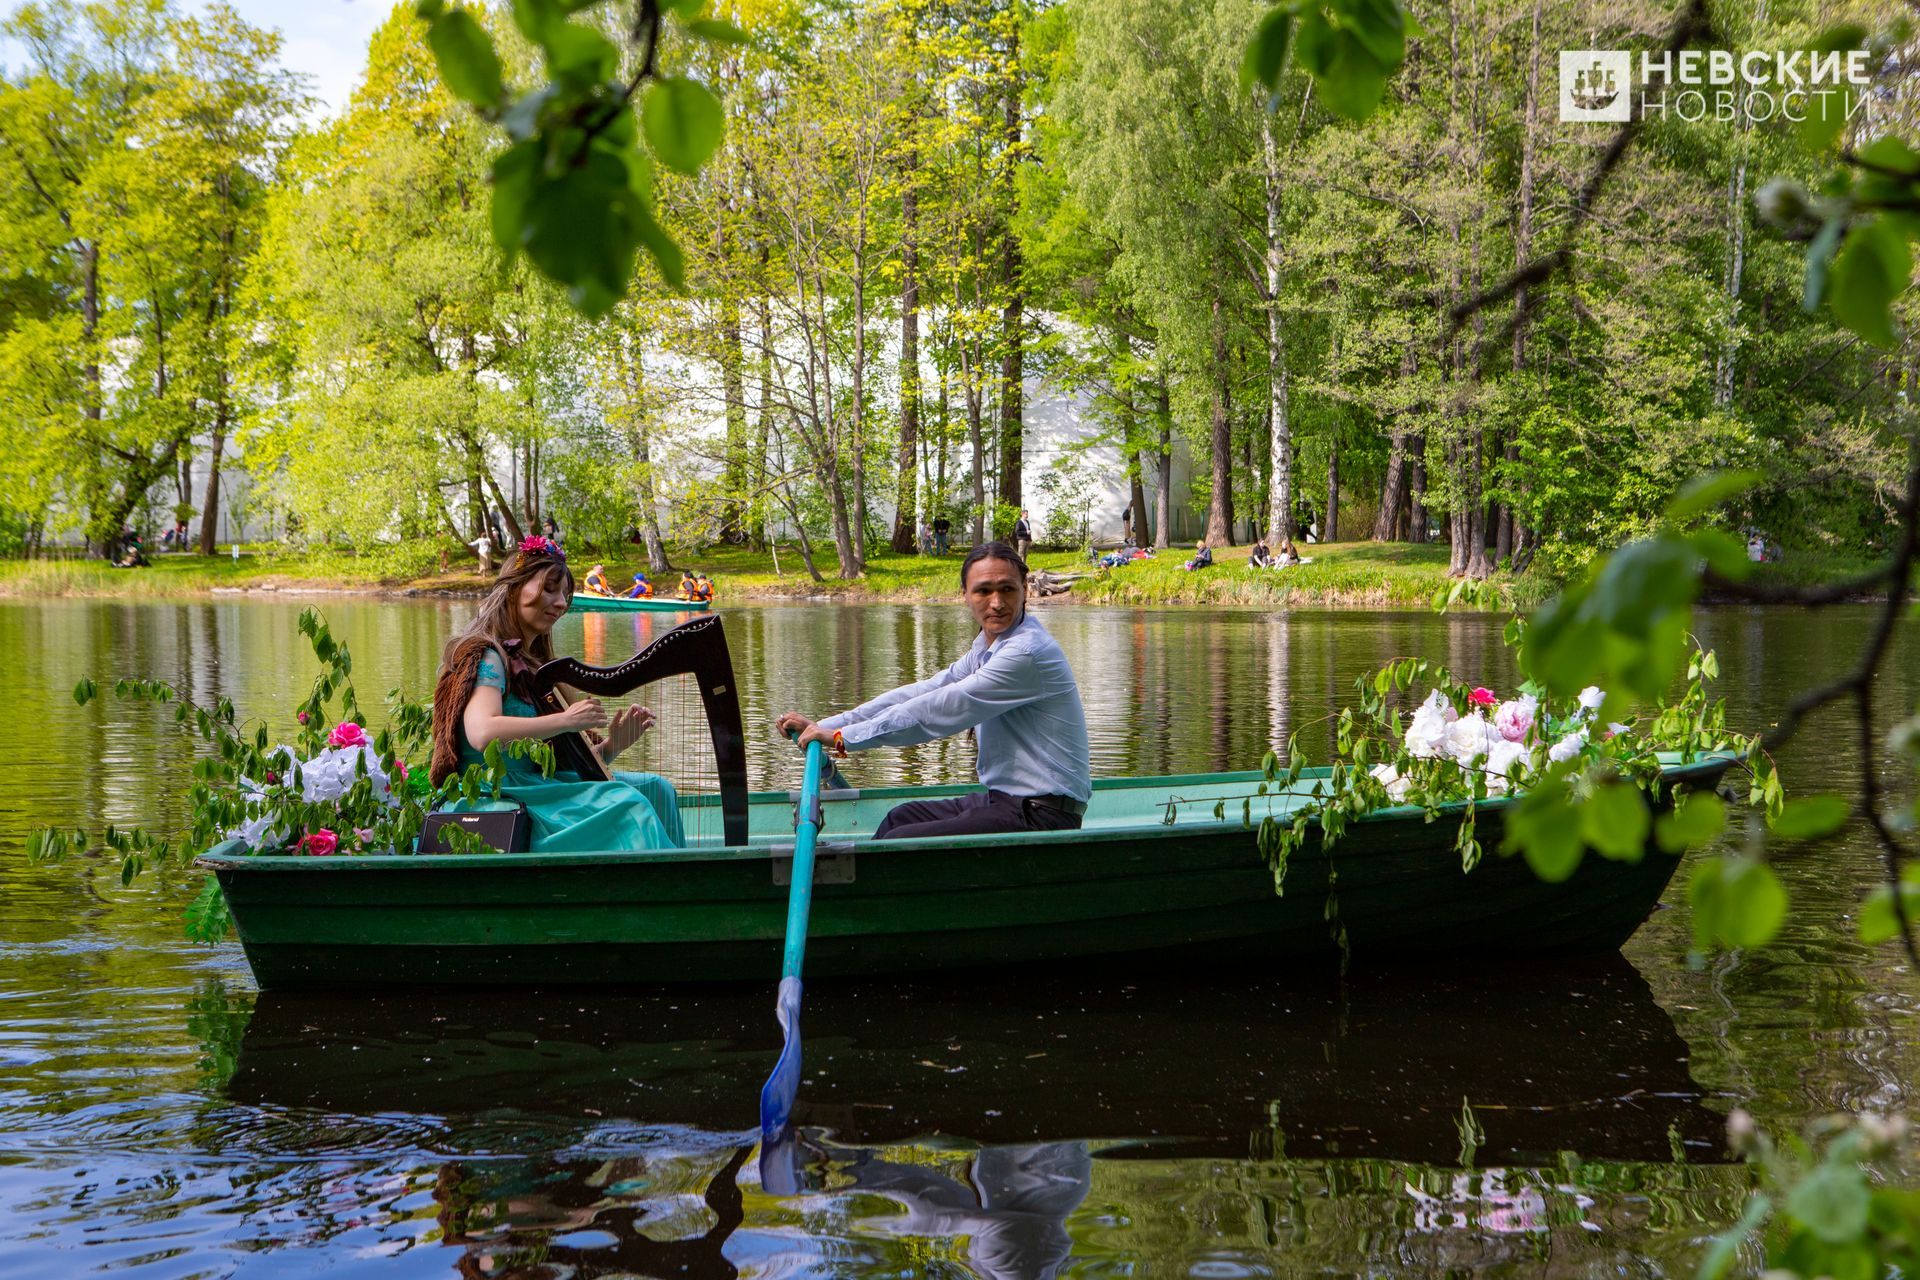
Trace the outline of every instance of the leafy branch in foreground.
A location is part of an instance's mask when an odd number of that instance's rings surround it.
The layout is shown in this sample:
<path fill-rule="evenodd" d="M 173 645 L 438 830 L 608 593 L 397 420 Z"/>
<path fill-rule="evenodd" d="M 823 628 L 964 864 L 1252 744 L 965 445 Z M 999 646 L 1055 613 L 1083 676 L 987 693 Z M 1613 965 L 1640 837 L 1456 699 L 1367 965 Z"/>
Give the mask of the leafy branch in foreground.
<path fill-rule="evenodd" d="M 118 855 L 123 885 L 154 865 L 183 865 L 225 841 L 239 839 L 248 854 L 331 856 L 412 852 L 428 812 L 448 804 L 497 798 L 508 754 L 531 759 L 548 775 L 554 768 L 553 749 L 541 740 L 489 744 L 483 760 L 431 787 L 424 762 L 431 728 L 430 707 L 390 691 L 387 727 L 369 735 L 351 678 L 352 656 L 311 608 L 298 621 L 323 668 L 296 712 L 296 743 L 272 745 L 265 722 L 242 723 L 231 700 L 222 697 L 210 707 L 198 706 L 167 682 L 123 678 L 113 686 L 120 700 L 172 708 L 175 722 L 210 749 L 193 763 L 189 828 L 176 839 L 159 838 L 141 829 L 109 826 L 96 839 L 83 829 L 44 829 L 30 834 L 29 861 L 47 864 L 97 847 Z M 187 936 L 196 941 L 220 941 L 231 923 L 218 883 L 210 876 L 186 912 Z M 447 837 L 457 853 L 492 852 L 477 836 L 453 829 Z M 79 681 L 73 695 L 82 706 L 100 696 L 96 681 Z"/>
<path fill-rule="evenodd" d="M 595 19 L 612 7 L 601 0 L 515 0 L 510 9 L 516 28 L 542 55 L 546 82 L 522 91 L 510 86 L 492 36 L 470 10 L 438 0 L 417 0 L 416 13 L 428 23 L 428 42 L 447 88 L 506 131 L 511 143 L 493 160 L 491 224 L 496 242 L 509 257 L 523 250 L 539 271 L 567 288 L 572 304 L 591 317 L 603 316 L 628 293 L 638 250 L 644 247 L 672 286 L 684 285 L 684 253 L 656 216 L 655 161 L 683 174 L 695 174 L 721 143 L 724 109 L 712 91 L 696 79 L 662 72 L 659 61 L 671 18 L 682 34 L 720 46 L 742 46 L 748 38 L 737 26 L 713 16 L 700 17 L 705 0 L 638 0 L 627 32 L 628 58 Z"/>

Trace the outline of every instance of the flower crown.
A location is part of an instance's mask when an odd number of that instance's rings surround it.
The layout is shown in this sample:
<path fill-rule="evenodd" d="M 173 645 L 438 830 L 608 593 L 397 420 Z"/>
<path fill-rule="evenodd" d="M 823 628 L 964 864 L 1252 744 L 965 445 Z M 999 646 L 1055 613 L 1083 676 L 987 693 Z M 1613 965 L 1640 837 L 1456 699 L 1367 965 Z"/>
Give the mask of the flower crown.
<path fill-rule="evenodd" d="M 541 535 L 533 535 L 525 538 L 520 542 L 518 550 L 522 556 L 546 556 L 565 561 L 565 554 L 556 543 Z"/>

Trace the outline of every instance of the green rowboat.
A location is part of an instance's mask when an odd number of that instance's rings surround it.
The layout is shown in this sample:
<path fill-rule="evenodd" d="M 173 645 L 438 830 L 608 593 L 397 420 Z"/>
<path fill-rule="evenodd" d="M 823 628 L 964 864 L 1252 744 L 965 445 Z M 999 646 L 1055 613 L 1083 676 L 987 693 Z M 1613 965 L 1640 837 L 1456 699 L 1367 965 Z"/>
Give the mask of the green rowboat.
<path fill-rule="evenodd" d="M 1409 807 L 1379 811 L 1351 825 L 1331 853 L 1311 838 L 1286 865 L 1281 894 L 1239 812 L 1263 778 L 1253 772 L 1098 780 L 1083 828 L 1073 831 L 877 842 L 867 838 L 887 810 L 904 800 L 961 794 L 971 787 L 888 788 L 826 793 L 808 947 L 808 975 L 826 978 L 1007 966 L 1142 965 L 1157 971 L 1334 955 L 1613 951 L 1655 910 L 1679 860 L 1650 846 L 1637 861 L 1610 861 L 1590 852 L 1567 881 L 1547 884 L 1520 860 L 1490 855 L 1463 874 L 1452 824 Z M 779 972 L 792 852 L 793 800 L 789 792 L 751 795 L 746 843 L 636 852 L 336 857 L 250 856 L 233 840 L 199 860 L 218 876 L 253 973 L 263 988 L 341 985 L 769 982 Z M 1667 784 L 1711 789 L 1733 762 L 1723 755 L 1668 767 Z M 1508 801 L 1482 802 L 1476 828 L 1483 848 L 1498 848 Z M 683 808 L 689 831 L 716 827 L 708 797 L 690 797 Z"/>
<path fill-rule="evenodd" d="M 586 613 L 666 613 L 706 611 L 709 607 L 708 602 L 662 597 L 635 598 L 598 596 L 577 591 L 572 598 L 571 611 Z"/>

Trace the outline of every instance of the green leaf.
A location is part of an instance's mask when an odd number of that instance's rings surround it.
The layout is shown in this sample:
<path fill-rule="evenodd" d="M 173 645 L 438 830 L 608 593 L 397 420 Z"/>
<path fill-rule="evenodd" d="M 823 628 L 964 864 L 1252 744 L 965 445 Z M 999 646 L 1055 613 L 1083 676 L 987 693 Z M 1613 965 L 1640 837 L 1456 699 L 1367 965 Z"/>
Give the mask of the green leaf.
<path fill-rule="evenodd" d="M 1775 835 L 1783 839 L 1816 839 L 1835 833 L 1845 822 L 1852 808 L 1847 800 L 1837 795 L 1814 795 L 1787 801 L 1778 815 L 1771 820 L 1770 825 Z"/>
<path fill-rule="evenodd" d="M 1686 535 L 1688 542 L 1701 556 L 1711 570 L 1728 581 L 1744 581 L 1751 573 L 1754 564 L 1748 557 L 1745 545 L 1725 531 L 1709 527 L 1695 530 Z"/>
<path fill-rule="evenodd" d="M 549 71 L 564 84 L 585 88 L 607 81 L 613 76 L 619 65 L 619 49 L 598 31 L 579 24 L 560 22 L 549 27 L 542 43 L 546 51 Z"/>
<path fill-rule="evenodd" d="M 505 95 L 501 64 L 491 39 L 474 18 L 462 9 L 442 13 L 430 26 L 427 39 L 443 78 L 454 95 L 474 105 L 488 108 L 500 105 Z"/>
<path fill-rule="evenodd" d="M 1551 883 L 1563 882 L 1575 872 L 1584 852 L 1581 812 L 1572 802 L 1571 793 L 1563 779 L 1553 778 L 1529 791 L 1508 813 L 1501 849 L 1502 854 L 1522 853 L 1538 877 Z"/>
<path fill-rule="evenodd" d="M 1294 16 L 1290 7 L 1278 5 L 1269 9 L 1259 21 L 1243 55 L 1240 73 L 1241 88 L 1246 91 L 1258 84 L 1274 92 L 1278 89 L 1292 35 Z"/>
<path fill-rule="evenodd" d="M 1878 944 L 1898 938 L 1901 934 L 1900 921 L 1894 909 L 1894 897 L 1892 887 L 1883 883 L 1876 887 L 1862 906 L 1858 927 L 1860 939 L 1869 944 Z M 1903 880 L 1900 889 L 1900 900 L 1909 922 L 1920 922 L 1920 884 L 1912 880 Z"/>
<path fill-rule="evenodd" d="M 703 84 L 681 77 L 664 77 L 655 81 L 646 94 L 642 109 L 642 125 L 653 150 L 666 165 L 688 175 L 695 174 L 720 143 L 724 127 L 724 111 L 718 99 Z"/>
<path fill-rule="evenodd" d="M 516 26 L 531 41 L 544 45 L 546 31 L 555 24 L 565 22 L 564 11 L 554 0 L 511 0 L 511 11 Z"/>
<path fill-rule="evenodd" d="M 1787 897 L 1771 867 L 1750 856 L 1705 859 L 1696 867 L 1689 888 L 1696 940 L 1703 946 L 1716 940 L 1740 948 L 1762 946 L 1775 936 L 1786 915 Z"/>
<path fill-rule="evenodd" d="M 1629 783 L 1615 783 L 1596 788 L 1580 807 L 1581 833 L 1585 843 L 1604 856 L 1616 860 L 1637 861 L 1644 852 L 1650 824 L 1650 817 L 1639 788 Z"/>
<path fill-rule="evenodd" d="M 1678 803 L 1672 811 L 1661 815 L 1655 822 L 1655 838 L 1665 852 L 1676 854 L 1706 845 L 1719 836 L 1725 828 L 1726 812 L 1724 803 L 1711 791 L 1692 792 Z"/>
<path fill-rule="evenodd" d="M 1709 471 L 1688 481 L 1667 508 L 1666 517 L 1671 523 L 1680 524 L 1750 490 L 1765 479 L 1761 472 L 1753 470 Z"/>
<path fill-rule="evenodd" d="M 1920 154 L 1895 134 L 1882 134 L 1857 152 L 1859 160 L 1877 169 L 1890 170 L 1911 177 L 1920 177 Z"/>
<path fill-rule="evenodd" d="M 91 679 L 83 678 L 75 685 L 72 696 L 77 704 L 84 705 L 96 697 L 98 692 L 97 684 Z"/>
<path fill-rule="evenodd" d="M 497 156 L 492 167 L 493 193 L 490 209 L 490 225 L 495 242 L 510 259 L 520 248 L 524 239 L 527 209 L 535 189 L 540 160 L 539 142 L 530 140 L 516 144 Z"/>
<path fill-rule="evenodd" d="M 720 18 L 702 18 L 693 20 L 687 24 L 691 33 L 712 43 L 735 46 L 742 46 L 749 43 L 749 37 L 746 32 L 732 23 Z"/>
<path fill-rule="evenodd" d="M 227 904 L 217 878 L 209 874 L 205 879 L 200 893 L 187 908 L 185 914 L 186 935 L 190 941 L 214 943 L 224 940 L 230 930 L 231 922 Z"/>
<path fill-rule="evenodd" d="M 567 285 L 574 304 L 591 317 L 603 314 L 624 295 L 631 279 L 634 253 L 638 239 L 637 222 L 645 213 L 633 188 L 627 156 L 597 144 L 589 148 L 585 162 L 551 177 L 537 176 L 527 201 L 522 241 L 527 254 L 546 275 Z"/>
<path fill-rule="evenodd" d="M 1828 271 L 1846 225 L 1844 217 L 1836 216 L 1828 219 L 1809 245 L 1806 261 L 1802 302 L 1803 309 L 1810 313 L 1816 311 L 1825 290 Z"/>
<path fill-rule="evenodd" d="M 1912 272 L 1911 251 L 1904 235 L 1888 220 L 1880 219 L 1854 224 L 1834 262 L 1831 283 L 1831 302 L 1836 320 L 1871 343 L 1886 350 L 1897 343 L 1890 310 L 1891 303 L 1909 284 Z"/>
<path fill-rule="evenodd" d="M 1316 11 L 1303 16 L 1296 38 L 1300 63 L 1314 76 L 1324 102 L 1337 113 L 1360 121 L 1371 115 L 1383 96 L 1388 72 L 1355 33 L 1332 26 Z"/>
<path fill-rule="evenodd" d="M 1849 1160 L 1823 1163 L 1795 1185 L 1785 1200 L 1785 1209 L 1818 1238 L 1830 1244 L 1844 1244 L 1857 1239 L 1867 1227 L 1870 1198 L 1869 1189 L 1863 1172 L 1857 1164 Z"/>

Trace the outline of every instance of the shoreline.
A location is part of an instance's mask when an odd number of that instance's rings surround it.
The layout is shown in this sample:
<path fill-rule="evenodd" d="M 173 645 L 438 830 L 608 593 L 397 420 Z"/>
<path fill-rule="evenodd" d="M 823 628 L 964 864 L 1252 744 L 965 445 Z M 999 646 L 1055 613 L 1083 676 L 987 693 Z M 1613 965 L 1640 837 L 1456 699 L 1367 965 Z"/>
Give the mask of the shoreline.
<path fill-rule="evenodd" d="M 1459 583 L 1448 577 L 1445 545 L 1358 543 L 1308 545 L 1312 558 L 1283 570 L 1254 570 L 1246 564 L 1247 547 L 1222 548 L 1211 568 L 1190 574 L 1181 570 L 1182 548 L 1105 572 L 1091 569 L 1079 551 L 1038 551 L 1029 558 L 1035 572 L 1083 575 L 1064 593 L 1032 599 L 1050 606 L 1197 607 L 1268 610 L 1315 609 L 1429 610 Z M 430 601 L 480 598 L 491 584 L 475 567 L 441 573 L 407 571 L 428 566 L 358 561 L 348 556 L 262 551 L 233 558 L 177 553 L 156 556 L 151 566 L 119 570 L 96 560 L 0 561 L 0 602 L 66 600 L 195 600 L 318 597 Z M 775 573 L 769 555 L 725 547 L 693 552 L 675 549 L 674 558 L 715 578 L 717 604 L 948 604 L 957 601 L 959 555 L 927 557 L 881 552 L 870 558 L 864 578 L 814 581 L 804 573 Z M 1555 594 L 1560 584 L 1544 575 L 1502 573 L 1464 593 L 1452 607 L 1477 612 L 1527 611 Z M 1832 580 L 1859 572 L 1858 566 L 1809 560 L 1767 576 L 1784 584 Z M 1705 593 L 1701 604 L 1743 604 Z M 1884 591 L 1849 602 L 1884 602 Z"/>

